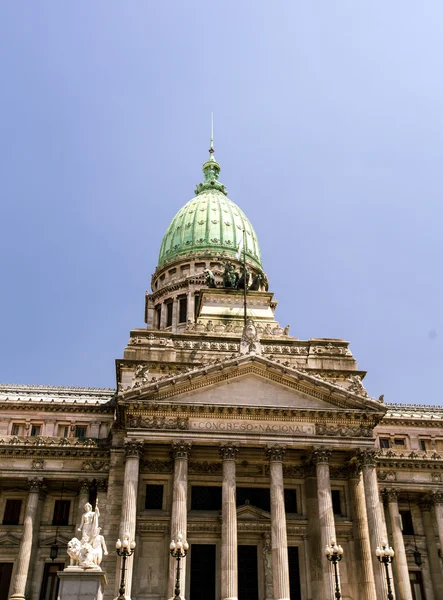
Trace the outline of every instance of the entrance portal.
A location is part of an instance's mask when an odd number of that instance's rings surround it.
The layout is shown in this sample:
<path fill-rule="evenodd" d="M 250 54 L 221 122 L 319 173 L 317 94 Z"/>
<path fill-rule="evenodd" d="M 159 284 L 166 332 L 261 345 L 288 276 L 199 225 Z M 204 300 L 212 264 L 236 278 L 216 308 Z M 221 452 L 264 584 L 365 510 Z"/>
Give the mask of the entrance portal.
<path fill-rule="evenodd" d="M 291 600 L 301 600 L 300 582 L 300 578 L 299 557 L 298 547 L 294 546 L 289 546 L 288 549 L 289 573 L 290 587 L 290 596 Z"/>
<path fill-rule="evenodd" d="M 216 544 L 191 544 L 190 569 L 190 597 L 193 600 L 215 600 L 216 592 Z"/>
<path fill-rule="evenodd" d="M 257 546 L 245 545 L 240 545 L 238 548 L 238 596 L 239 600 L 258 600 L 258 578 L 257 555 Z"/>

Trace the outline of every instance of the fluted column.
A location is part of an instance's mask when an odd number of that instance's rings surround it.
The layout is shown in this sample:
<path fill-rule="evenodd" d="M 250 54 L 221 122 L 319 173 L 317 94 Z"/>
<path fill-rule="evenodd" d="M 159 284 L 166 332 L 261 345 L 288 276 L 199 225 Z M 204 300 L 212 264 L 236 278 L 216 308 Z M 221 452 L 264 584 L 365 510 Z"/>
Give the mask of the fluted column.
<path fill-rule="evenodd" d="M 377 598 L 381 599 L 386 598 L 388 593 L 384 566 L 378 560 L 375 553 L 377 546 L 381 545 L 384 540 L 388 540 L 386 526 L 382 516 L 376 469 L 375 465 L 377 453 L 375 450 L 366 450 L 358 453 L 358 458 L 361 464 L 364 483 L 366 506 L 371 549 L 370 550 L 375 583 L 377 594 Z"/>
<path fill-rule="evenodd" d="M 317 494 L 321 543 L 322 554 L 326 546 L 330 544 L 331 537 L 335 538 L 335 528 L 330 481 L 329 461 L 331 456 L 331 452 L 324 449 L 317 449 L 313 451 L 311 459 L 316 466 L 317 486 Z M 324 557 L 322 565 L 323 596 L 324 600 L 333 600 L 335 596 L 335 584 L 333 564 Z"/>
<path fill-rule="evenodd" d="M 396 575 L 396 580 L 398 591 L 399 600 L 413 600 L 412 592 L 410 583 L 408 565 L 401 524 L 401 519 L 398 507 L 398 490 L 386 489 L 383 492 L 383 498 L 388 505 L 388 509 L 391 526 L 395 556 L 393 563 L 393 567 Z"/>
<path fill-rule="evenodd" d="M 121 519 L 120 524 L 120 539 L 127 537 L 131 540 L 135 540 L 137 508 L 137 495 L 139 475 L 139 467 L 140 457 L 143 447 L 143 442 L 139 440 L 129 440 L 125 442 L 125 465 Z M 129 558 L 126 562 L 126 587 L 125 596 L 130 599 L 131 596 L 134 558 Z M 116 580 L 120 581 L 120 561 L 119 561 Z"/>
<path fill-rule="evenodd" d="M 37 479 L 29 479 L 29 493 L 27 499 L 25 511 L 23 528 L 18 555 L 16 561 L 14 579 L 11 598 L 18 600 L 24 600 L 33 543 L 35 521 L 38 509 L 39 497 L 42 487 L 42 481 Z"/>
<path fill-rule="evenodd" d="M 171 537 L 176 541 L 178 533 L 182 534 L 184 540 L 186 540 L 187 530 L 187 491 L 188 469 L 188 458 L 191 448 L 191 442 L 181 441 L 173 442 L 171 451 L 174 461 L 174 471 L 173 494 L 171 517 Z M 169 566 L 168 597 L 173 599 L 176 573 L 176 560 L 170 556 Z M 181 559 L 180 586 L 181 598 L 184 598 L 185 593 L 186 575 L 186 558 Z"/>
<path fill-rule="evenodd" d="M 351 506 L 353 522 L 353 532 L 355 543 L 355 557 L 358 572 L 357 587 L 358 597 L 362 600 L 377 600 L 374 576 L 372 566 L 371 551 L 365 497 L 364 485 L 361 474 L 361 466 L 353 461 L 349 467 L 349 484 L 351 500 Z"/>
<path fill-rule="evenodd" d="M 431 510 L 433 505 L 432 496 L 426 496 L 421 500 L 419 504 L 422 514 L 423 524 L 426 541 L 428 557 L 432 583 L 435 597 L 437 599 L 443 598 L 443 581 L 441 567 L 436 544 L 435 533 Z"/>
<path fill-rule="evenodd" d="M 267 454 L 270 461 L 271 523 L 272 565 L 274 596 L 274 600 L 290 599 L 289 573 L 286 524 L 286 517 L 284 499 L 283 472 L 282 463 L 285 449 L 281 447 L 275 446 L 267 449 Z"/>
<path fill-rule="evenodd" d="M 443 553 L 443 492 L 439 491 L 432 494 L 432 500 L 434 504 L 437 523 L 437 527 L 438 531 L 440 546 L 441 553 Z"/>
<path fill-rule="evenodd" d="M 85 511 L 85 505 L 89 500 L 89 494 L 92 483 L 93 482 L 87 479 L 83 479 L 78 482 L 78 504 L 76 522 L 75 521 L 76 528 L 76 533 L 80 525 L 82 516 Z"/>
<path fill-rule="evenodd" d="M 239 449 L 232 444 L 221 446 L 220 451 L 223 463 L 222 506 L 222 537 L 221 560 L 221 596 L 222 600 L 236 600 L 238 596 L 237 555 L 237 522 L 236 499 L 236 465 L 235 461 Z"/>

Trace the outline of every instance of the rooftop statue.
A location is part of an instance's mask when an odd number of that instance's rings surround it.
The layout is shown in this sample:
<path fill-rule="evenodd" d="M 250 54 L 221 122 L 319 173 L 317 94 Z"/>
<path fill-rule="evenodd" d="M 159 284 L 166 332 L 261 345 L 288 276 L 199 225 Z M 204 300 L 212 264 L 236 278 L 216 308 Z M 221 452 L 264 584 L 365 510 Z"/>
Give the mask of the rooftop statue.
<path fill-rule="evenodd" d="M 226 262 L 223 275 L 223 287 L 228 288 L 236 288 L 239 277 L 238 272 L 237 274 L 231 262 Z"/>
<path fill-rule="evenodd" d="M 67 549 L 68 556 L 70 557 L 70 565 L 66 569 L 79 571 L 88 569 L 97 570 L 101 570 L 100 566 L 103 556 L 108 554 L 107 548 L 104 538 L 101 534 L 101 529 L 98 525 L 98 521 L 100 514 L 97 502 L 93 512 L 91 503 L 86 503 L 78 531 L 81 533 L 81 539 L 75 537 L 68 542 Z"/>
<path fill-rule="evenodd" d="M 210 270 L 208 269 L 204 269 L 204 274 L 206 278 L 206 284 L 208 288 L 216 288 L 216 285 L 214 273 Z"/>

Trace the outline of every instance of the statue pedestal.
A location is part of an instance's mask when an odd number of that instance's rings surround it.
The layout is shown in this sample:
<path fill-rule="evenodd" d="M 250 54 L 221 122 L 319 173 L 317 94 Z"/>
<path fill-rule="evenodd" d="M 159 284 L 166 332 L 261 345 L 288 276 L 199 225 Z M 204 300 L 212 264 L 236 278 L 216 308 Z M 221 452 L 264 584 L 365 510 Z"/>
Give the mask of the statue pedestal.
<path fill-rule="evenodd" d="M 60 581 L 58 596 L 57 600 L 103 600 L 104 592 L 104 588 L 107 583 L 106 575 L 105 571 L 76 569 L 77 570 L 65 570 L 58 573 Z"/>

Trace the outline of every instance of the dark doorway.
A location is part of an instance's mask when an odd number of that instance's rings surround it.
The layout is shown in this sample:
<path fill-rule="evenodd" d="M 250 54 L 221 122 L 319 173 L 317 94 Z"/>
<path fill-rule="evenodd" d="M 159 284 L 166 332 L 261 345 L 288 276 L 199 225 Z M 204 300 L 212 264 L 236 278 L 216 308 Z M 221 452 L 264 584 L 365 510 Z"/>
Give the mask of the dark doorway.
<path fill-rule="evenodd" d="M 216 546 L 212 544 L 192 544 L 190 558 L 190 597 L 193 600 L 215 600 L 216 588 Z"/>
<path fill-rule="evenodd" d="M 238 596 L 239 600 L 258 600 L 258 578 L 257 555 L 257 546 L 245 545 L 240 545 L 238 548 Z"/>
<path fill-rule="evenodd" d="M 412 594 L 414 600 L 426 600 L 423 584 L 422 575 L 421 571 L 410 571 L 409 574 L 411 585 Z"/>
<path fill-rule="evenodd" d="M 42 585 L 41 591 L 40 600 L 57 600 L 59 583 L 60 581 L 57 575 L 59 571 L 63 570 L 64 566 L 64 563 L 46 563 L 45 566 Z"/>
<path fill-rule="evenodd" d="M 290 585 L 290 596 L 291 600 L 301 600 L 300 581 L 299 556 L 298 547 L 289 546 L 288 549 L 289 573 Z"/>
<path fill-rule="evenodd" d="M 9 596 L 9 590 L 11 578 L 13 563 L 0 563 L 0 600 L 7 600 Z"/>

